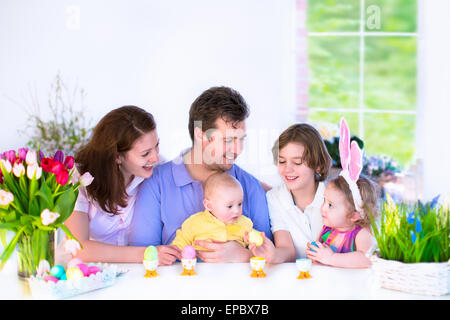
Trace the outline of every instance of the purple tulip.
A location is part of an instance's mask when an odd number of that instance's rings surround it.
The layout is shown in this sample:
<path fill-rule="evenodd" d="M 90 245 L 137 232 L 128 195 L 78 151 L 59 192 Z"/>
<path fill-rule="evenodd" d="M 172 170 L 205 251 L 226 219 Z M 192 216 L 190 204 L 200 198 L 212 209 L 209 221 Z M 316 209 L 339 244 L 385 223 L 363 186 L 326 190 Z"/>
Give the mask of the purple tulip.
<path fill-rule="evenodd" d="M 39 159 L 39 162 L 41 162 L 44 157 L 45 159 L 45 156 L 43 152 L 41 151 L 43 150 L 39 150 L 39 157 L 38 155 Z"/>
<path fill-rule="evenodd" d="M 53 159 L 54 161 L 58 161 L 62 163 L 64 162 L 64 153 L 60 150 L 58 150 L 55 154 Z"/>
<path fill-rule="evenodd" d="M 26 154 L 28 153 L 28 148 L 20 148 L 18 151 L 19 158 L 20 158 L 22 162 L 24 162 L 26 158 Z"/>

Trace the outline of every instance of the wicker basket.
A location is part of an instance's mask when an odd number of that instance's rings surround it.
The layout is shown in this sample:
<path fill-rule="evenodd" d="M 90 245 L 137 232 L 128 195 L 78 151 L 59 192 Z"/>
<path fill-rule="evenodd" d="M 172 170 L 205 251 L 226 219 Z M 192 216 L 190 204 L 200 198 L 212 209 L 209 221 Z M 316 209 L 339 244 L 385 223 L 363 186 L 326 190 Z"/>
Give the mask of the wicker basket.
<path fill-rule="evenodd" d="M 371 255 L 372 269 L 374 270 L 377 280 L 383 288 L 392 289 L 414 294 L 438 296 L 450 293 L 450 262 L 432 263 L 403 263 L 398 261 L 381 259 L 377 254 Z"/>

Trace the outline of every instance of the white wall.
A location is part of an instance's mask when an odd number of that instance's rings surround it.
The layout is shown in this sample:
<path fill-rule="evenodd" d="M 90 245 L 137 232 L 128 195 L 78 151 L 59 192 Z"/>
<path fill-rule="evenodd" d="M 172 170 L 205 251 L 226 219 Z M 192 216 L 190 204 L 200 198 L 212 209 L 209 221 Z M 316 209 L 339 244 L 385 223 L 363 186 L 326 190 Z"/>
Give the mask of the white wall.
<path fill-rule="evenodd" d="M 439 194 L 441 198 L 446 194 L 450 194 L 450 59 L 450 45 L 448 41 L 450 26 L 450 0 L 419 0 L 419 33 L 418 52 L 419 70 L 418 95 L 419 107 L 418 114 L 417 141 L 418 157 L 423 159 L 423 199 L 429 200 Z"/>
<path fill-rule="evenodd" d="M 77 84 L 86 90 L 87 118 L 93 118 L 93 125 L 109 110 L 127 104 L 134 104 L 145 108 L 154 114 L 158 123 L 162 154 L 169 158 L 177 155 L 181 149 L 190 145 L 187 127 L 188 109 L 195 98 L 203 91 L 211 86 L 224 85 L 237 89 L 246 99 L 252 112 L 247 123 L 249 133 L 248 146 L 238 163 L 259 177 L 272 176 L 275 169 L 270 160 L 270 147 L 280 131 L 294 121 L 294 52 L 293 1 L 255 0 L 229 0 L 225 1 L 191 0 L 152 1 L 144 0 L 122 1 L 38 0 L 2 0 L 0 4 L 0 105 L 1 111 L 0 150 L 17 149 L 26 143 L 27 139 L 16 131 L 25 126 L 28 88 L 33 88 L 40 98 L 41 104 L 45 108 L 50 84 L 59 70 L 69 86 Z M 41 109 L 43 116 L 48 116 L 48 111 Z"/>

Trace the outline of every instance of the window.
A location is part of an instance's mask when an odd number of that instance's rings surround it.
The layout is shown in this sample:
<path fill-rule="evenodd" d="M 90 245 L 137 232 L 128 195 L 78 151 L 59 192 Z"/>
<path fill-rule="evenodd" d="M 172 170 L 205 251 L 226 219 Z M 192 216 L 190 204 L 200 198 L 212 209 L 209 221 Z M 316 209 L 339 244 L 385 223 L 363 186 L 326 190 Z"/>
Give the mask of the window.
<path fill-rule="evenodd" d="M 297 0 L 297 12 L 303 9 L 306 13 L 304 24 L 306 39 L 306 57 L 300 57 L 297 61 L 307 61 L 307 100 L 302 94 L 298 94 L 297 105 L 300 110 L 300 119 L 315 123 L 326 122 L 337 123 L 343 115 L 349 124 L 351 132 L 365 141 L 365 152 L 370 155 L 389 155 L 405 166 L 414 160 L 415 151 L 416 102 L 417 90 L 416 86 L 417 72 L 417 0 Z M 306 90 L 304 83 L 299 90 Z"/>

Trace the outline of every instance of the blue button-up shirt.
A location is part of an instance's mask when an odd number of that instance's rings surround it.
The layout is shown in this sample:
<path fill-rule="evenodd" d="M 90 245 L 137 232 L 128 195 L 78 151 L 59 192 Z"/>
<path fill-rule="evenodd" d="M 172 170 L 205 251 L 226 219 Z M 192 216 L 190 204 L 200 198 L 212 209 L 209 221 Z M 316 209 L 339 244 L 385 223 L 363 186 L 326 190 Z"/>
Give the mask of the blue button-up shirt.
<path fill-rule="evenodd" d="M 134 216 L 130 227 L 129 244 L 130 246 L 169 245 L 175 237 L 177 228 L 178 230 L 184 221 L 193 214 L 205 210 L 203 203 L 204 195 L 201 182 L 192 179 L 185 166 L 181 156 L 171 161 L 154 168 L 153 175 L 142 183 L 136 202 Z M 272 240 L 268 208 L 265 192 L 258 180 L 235 164 L 227 172 L 238 180 L 241 184 L 244 192 L 243 207 L 243 214 L 252 220 L 254 229 L 265 232 L 268 238 Z"/>

